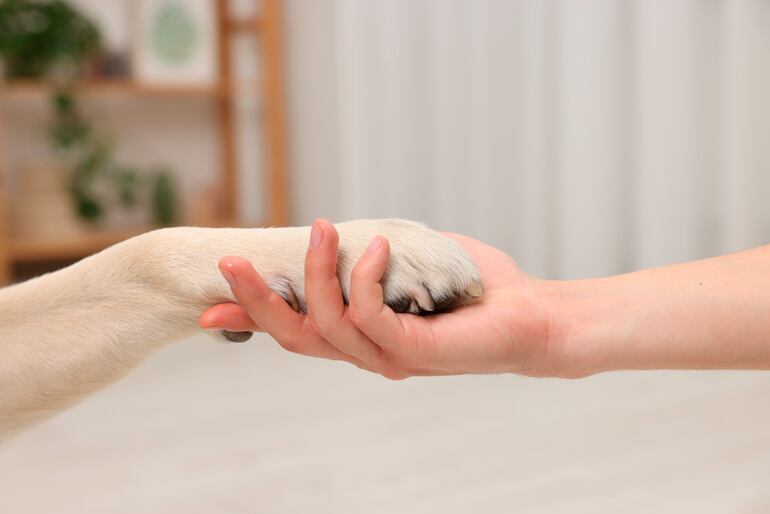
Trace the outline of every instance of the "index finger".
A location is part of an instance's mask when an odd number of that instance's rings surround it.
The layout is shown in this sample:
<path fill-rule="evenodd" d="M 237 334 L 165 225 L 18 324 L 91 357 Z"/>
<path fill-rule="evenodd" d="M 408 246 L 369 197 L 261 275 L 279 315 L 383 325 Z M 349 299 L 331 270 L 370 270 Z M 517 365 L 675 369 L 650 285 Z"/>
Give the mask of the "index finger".
<path fill-rule="evenodd" d="M 302 329 L 305 318 L 290 308 L 284 299 L 267 286 L 248 260 L 240 257 L 225 257 L 219 263 L 220 271 L 228 282 L 238 302 L 242 306 L 254 323 L 262 327 L 277 339 L 293 339 Z"/>
<path fill-rule="evenodd" d="M 343 354 L 320 337 L 308 325 L 304 316 L 294 311 L 284 299 L 267 286 L 248 260 L 240 257 L 225 257 L 220 262 L 220 270 L 230 285 L 235 297 L 254 322 L 268 333 L 285 349 L 292 352 L 335 360 L 346 360 L 358 365 L 358 361 Z"/>
<path fill-rule="evenodd" d="M 243 307 L 236 303 L 227 302 L 214 305 L 205 310 L 199 317 L 199 326 L 204 329 L 224 329 L 230 331 L 245 331 L 260 332 L 264 330 L 254 322 Z"/>

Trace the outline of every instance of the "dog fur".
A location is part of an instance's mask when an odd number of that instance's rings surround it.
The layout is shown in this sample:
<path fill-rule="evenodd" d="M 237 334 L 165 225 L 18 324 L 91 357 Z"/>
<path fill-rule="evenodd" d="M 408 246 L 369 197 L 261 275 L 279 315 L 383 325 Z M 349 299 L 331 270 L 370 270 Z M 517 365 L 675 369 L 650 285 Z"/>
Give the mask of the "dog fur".
<path fill-rule="evenodd" d="M 179 227 L 156 230 L 122 242 L 66 268 L 11 287 L 0 289 L 0 438 L 23 429 L 121 377 L 163 345 L 191 334 L 197 327 L 196 320 L 204 309 L 217 303 L 234 300 L 230 288 L 218 272 L 217 262 L 227 254 L 247 257 L 272 289 L 304 311 L 304 262 L 310 228 L 220 229 Z M 386 303 L 399 311 L 430 311 L 467 302 L 481 294 L 481 282 L 474 264 L 457 243 L 417 223 L 400 220 L 361 220 L 335 225 L 340 234 L 338 274 L 346 300 L 352 267 L 375 235 L 384 235 L 391 243 L 391 258 L 383 282 Z"/>

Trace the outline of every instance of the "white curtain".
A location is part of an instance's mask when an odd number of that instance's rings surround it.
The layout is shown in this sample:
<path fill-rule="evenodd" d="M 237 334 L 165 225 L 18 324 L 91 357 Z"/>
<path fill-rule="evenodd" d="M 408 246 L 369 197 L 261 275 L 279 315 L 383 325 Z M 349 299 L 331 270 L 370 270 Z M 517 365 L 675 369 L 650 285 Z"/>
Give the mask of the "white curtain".
<path fill-rule="evenodd" d="M 542 276 L 569 278 L 596 276 L 705 256 L 770 242 L 770 1 L 760 0 L 334 0 L 336 75 L 340 209 L 341 218 L 397 216 L 423 220 L 437 227 L 472 234 L 513 254 L 527 272 Z"/>

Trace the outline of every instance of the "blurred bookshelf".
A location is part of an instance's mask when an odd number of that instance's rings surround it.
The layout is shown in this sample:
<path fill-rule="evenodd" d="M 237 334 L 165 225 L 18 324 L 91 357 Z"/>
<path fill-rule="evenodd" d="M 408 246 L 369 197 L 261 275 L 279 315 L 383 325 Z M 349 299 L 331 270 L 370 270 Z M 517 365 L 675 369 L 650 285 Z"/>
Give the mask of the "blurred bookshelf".
<path fill-rule="evenodd" d="M 8 257 L 12 262 L 23 263 L 75 260 L 99 251 L 107 247 L 151 229 L 151 227 L 138 227 L 130 230 L 94 232 L 82 234 L 77 236 L 59 239 L 9 238 Z"/>
<path fill-rule="evenodd" d="M 224 84 L 146 84 L 128 79 L 95 79 L 76 83 L 73 89 L 80 94 L 105 96 L 116 95 L 151 96 L 162 97 L 166 96 L 173 97 L 185 96 L 214 97 L 230 94 L 231 88 Z M 9 98 L 26 95 L 40 95 L 48 93 L 53 89 L 52 85 L 42 82 L 30 80 L 13 80 L 0 83 L 0 95 Z"/>
<path fill-rule="evenodd" d="M 205 98 L 216 103 L 215 121 L 219 150 L 217 181 L 219 185 L 219 210 L 208 226 L 244 226 L 239 217 L 237 143 L 235 112 L 235 97 L 251 92 L 260 97 L 262 105 L 259 123 L 263 138 L 264 174 L 262 189 L 265 205 L 265 220 L 258 225 L 283 226 L 289 222 L 289 211 L 285 132 L 281 35 L 281 0 L 260 0 L 258 14 L 248 18 L 234 18 L 229 0 L 211 0 L 215 3 L 217 35 L 218 78 L 211 84 L 149 84 L 129 78 L 113 79 L 86 79 L 75 84 L 75 91 L 82 96 L 114 97 L 149 98 Z M 8 204 L 4 188 L 6 171 L 3 167 L 3 150 L 0 146 L 0 286 L 28 276 L 19 267 L 30 266 L 37 270 L 45 270 L 48 262 L 52 270 L 64 263 L 73 262 L 121 241 L 155 228 L 151 225 L 117 229 L 95 229 L 68 237 L 56 238 L 34 238 L 13 236 L 8 226 Z M 233 47 L 235 37 L 244 35 L 256 38 L 259 55 L 260 83 L 239 82 L 234 74 Z M 25 80 L 0 81 L 0 103 L 19 97 L 44 95 L 51 92 L 52 86 L 44 82 Z M 7 119 L 0 108 L 0 133 L 13 127 L 13 120 Z"/>

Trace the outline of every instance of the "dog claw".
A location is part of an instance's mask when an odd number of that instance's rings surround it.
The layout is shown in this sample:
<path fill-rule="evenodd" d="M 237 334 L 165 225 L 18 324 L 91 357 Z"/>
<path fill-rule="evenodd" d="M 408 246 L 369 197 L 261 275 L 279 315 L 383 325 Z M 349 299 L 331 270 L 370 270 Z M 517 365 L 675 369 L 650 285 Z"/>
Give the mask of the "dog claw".
<path fill-rule="evenodd" d="M 473 282 L 466 288 L 465 293 L 472 298 L 480 298 L 483 294 L 483 285 L 479 282 Z"/>
<path fill-rule="evenodd" d="M 410 308 L 410 312 L 420 312 L 418 311 L 433 312 L 435 309 L 435 304 L 433 299 L 429 291 L 424 287 L 420 287 L 412 291 L 413 299 L 413 305 L 416 301 L 416 306 L 415 306 L 417 310 L 413 311 Z"/>
<path fill-rule="evenodd" d="M 287 302 L 295 312 L 300 312 L 301 308 L 300 303 L 294 291 L 291 287 L 288 287 L 288 290 L 286 298 Z"/>

